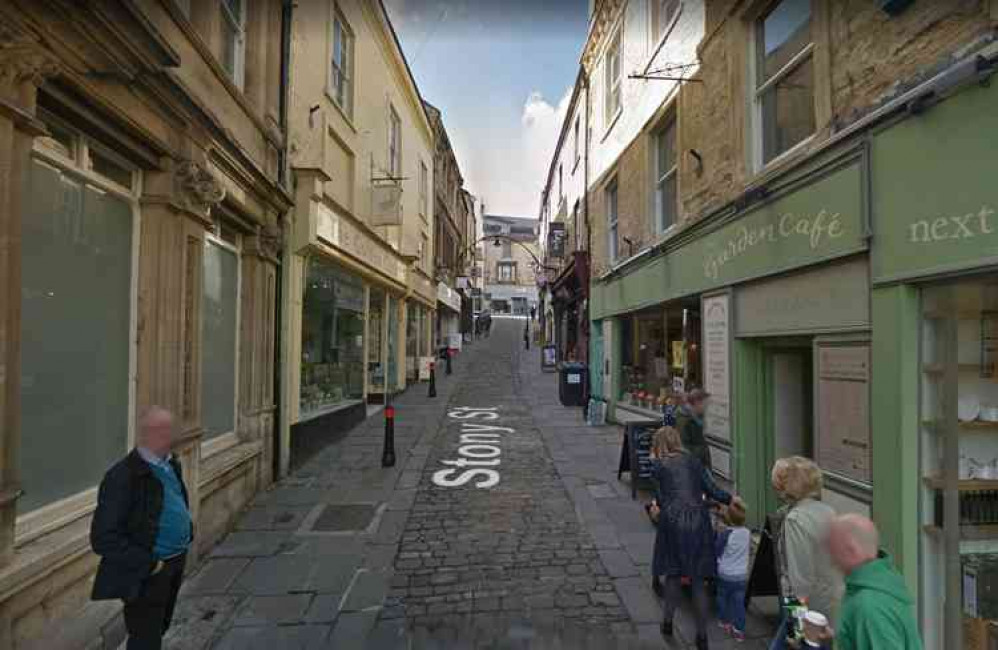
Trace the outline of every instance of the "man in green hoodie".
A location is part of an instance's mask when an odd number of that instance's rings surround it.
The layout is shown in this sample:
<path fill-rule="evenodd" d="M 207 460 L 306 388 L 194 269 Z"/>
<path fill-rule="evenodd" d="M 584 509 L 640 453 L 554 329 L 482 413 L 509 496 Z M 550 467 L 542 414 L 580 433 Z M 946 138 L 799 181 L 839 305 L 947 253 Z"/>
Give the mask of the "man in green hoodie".
<path fill-rule="evenodd" d="M 923 650 L 913 612 L 913 602 L 901 575 L 894 569 L 888 556 L 879 550 L 879 534 L 872 521 L 860 515 L 846 514 L 834 518 L 828 530 L 827 545 L 832 560 L 845 576 L 846 592 L 841 606 L 835 638 L 837 650 Z"/>

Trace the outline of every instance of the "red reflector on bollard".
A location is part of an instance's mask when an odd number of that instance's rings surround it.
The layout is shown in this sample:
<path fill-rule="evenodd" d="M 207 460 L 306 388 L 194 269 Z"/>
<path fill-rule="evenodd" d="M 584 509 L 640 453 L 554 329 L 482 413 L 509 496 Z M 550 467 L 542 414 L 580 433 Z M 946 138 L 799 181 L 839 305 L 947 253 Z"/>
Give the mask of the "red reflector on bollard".
<path fill-rule="evenodd" d="M 393 406 L 389 406 L 385 408 L 385 415 L 386 419 L 394 419 L 395 415 L 395 410 Z"/>

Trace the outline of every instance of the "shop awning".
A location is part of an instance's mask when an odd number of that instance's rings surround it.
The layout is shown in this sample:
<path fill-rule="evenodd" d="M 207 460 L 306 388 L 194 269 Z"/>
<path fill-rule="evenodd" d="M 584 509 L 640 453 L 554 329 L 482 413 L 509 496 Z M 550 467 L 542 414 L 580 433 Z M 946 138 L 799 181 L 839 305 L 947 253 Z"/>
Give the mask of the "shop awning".
<path fill-rule="evenodd" d="M 572 253 L 568 263 L 551 285 L 550 292 L 553 297 L 554 302 L 570 302 L 585 299 L 588 295 L 589 277 L 587 252 L 577 251 Z"/>

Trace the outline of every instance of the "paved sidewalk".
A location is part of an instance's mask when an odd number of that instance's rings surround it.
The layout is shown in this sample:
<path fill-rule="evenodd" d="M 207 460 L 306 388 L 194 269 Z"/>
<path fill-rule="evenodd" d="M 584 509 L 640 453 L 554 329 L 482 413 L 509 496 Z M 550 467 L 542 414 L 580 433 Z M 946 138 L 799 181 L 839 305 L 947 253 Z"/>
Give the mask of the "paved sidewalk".
<path fill-rule="evenodd" d="M 380 467 L 383 422 L 379 414 L 364 422 L 255 500 L 236 527 L 186 582 L 166 647 L 183 650 L 318 648 L 392 649 L 397 648 L 686 648 L 691 640 L 689 614 L 678 616 L 676 640 L 667 645 L 660 636 L 661 606 L 650 590 L 648 566 L 654 534 L 638 501 L 631 500 L 628 483 L 616 481 L 620 428 L 585 426 L 579 409 L 558 406 L 556 375 L 540 373 L 538 351 L 522 349 L 522 320 L 496 321 L 492 336 L 467 348 L 456 360 L 453 375 L 439 377 L 437 398 L 427 399 L 425 383 L 396 398 L 396 468 Z M 456 486 L 468 460 L 498 472 L 498 484 L 479 489 L 484 473 Z M 711 648 L 764 648 L 762 641 L 735 645 L 718 634 Z M 760 619 L 749 625 L 752 637 L 766 636 L 772 625 Z M 461 408 L 494 409 L 495 416 L 464 418 Z M 485 438 L 465 439 L 469 431 Z"/>

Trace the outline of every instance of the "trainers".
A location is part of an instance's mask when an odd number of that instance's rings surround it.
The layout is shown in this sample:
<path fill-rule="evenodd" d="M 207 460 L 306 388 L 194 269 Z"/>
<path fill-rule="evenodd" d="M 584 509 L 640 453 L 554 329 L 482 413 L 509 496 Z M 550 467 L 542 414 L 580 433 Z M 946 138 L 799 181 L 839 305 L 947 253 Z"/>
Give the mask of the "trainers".
<path fill-rule="evenodd" d="M 736 642 L 740 643 L 745 641 L 745 633 L 735 628 L 731 627 L 729 632 L 733 637 Z"/>
<path fill-rule="evenodd" d="M 730 634 L 732 630 L 732 625 L 728 623 L 719 620 L 717 623 L 718 627 L 725 631 L 726 633 Z"/>

